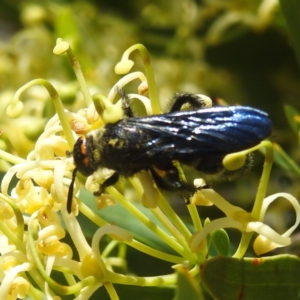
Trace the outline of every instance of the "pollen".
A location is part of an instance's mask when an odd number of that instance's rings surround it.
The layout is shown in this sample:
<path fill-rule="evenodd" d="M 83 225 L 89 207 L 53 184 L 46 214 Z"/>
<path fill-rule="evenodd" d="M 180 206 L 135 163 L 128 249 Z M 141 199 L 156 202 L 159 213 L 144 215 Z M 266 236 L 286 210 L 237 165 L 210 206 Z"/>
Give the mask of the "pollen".
<path fill-rule="evenodd" d="M 113 139 L 110 139 L 108 143 L 110 145 L 115 146 L 119 141 L 119 139 L 117 138 Z"/>

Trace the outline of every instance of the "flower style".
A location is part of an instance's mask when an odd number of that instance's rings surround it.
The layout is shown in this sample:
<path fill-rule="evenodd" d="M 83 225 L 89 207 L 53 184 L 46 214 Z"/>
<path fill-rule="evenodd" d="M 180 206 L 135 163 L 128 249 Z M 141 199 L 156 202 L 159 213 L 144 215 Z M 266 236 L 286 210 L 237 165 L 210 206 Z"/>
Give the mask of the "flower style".
<path fill-rule="evenodd" d="M 244 233 L 255 232 L 259 234 L 254 243 L 254 250 L 257 255 L 260 255 L 268 252 L 276 248 L 291 245 L 291 240 L 289 237 L 294 230 L 298 227 L 300 220 L 300 207 L 296 198 L 289 194 L 285 193 L 278 193 L 268 197 L 263 200 L 263 206 L 260 213 L 259 219 L 252 218 L 252 215 L 244 210 L 229 203 L 212 189 L 205 189 L 201 191 L 198 191 L 194 201 L 195 204 L 201 204 L 203 200 L 208 201 L 215 205 L 225 213 L 226 217 L 215 220 L 211 222 L 200 231 L 194 234 L 190 242 L 191 251 L 198 252 L 206 243 L 205 237 L 209 234 L 220 228 L 235 228 Z M 270 204 L 279 197 L 286 198 L 293 206 L 296 212 L 296 222 L 290 229 L 283 234 L 280 235 L 267 225 L 263 223 L 263 220 L 267 209 Z M 236 256 L 240 255 L 237 251 Z"/>
<path fill-rule="evenodd" d="M 259 254 L 290 243 L 290 235 L 300 222 L 299 205 L 295 198 L 290 195 L 281 193 L 264 198 L 270 172 L 272 151 L 268 141 L 246 152 L 235 154 L 240 157 L 261 147 L 267 147 L 266 164 L 252 213 L 247 213 L 242 209 L 232 205 L 211 189 L 204 189 L 197 192 L 188 207 L 196 233 L 192 234 L 154 185 L 150 175 L 145 171 L 129 179 L 143 203 L 160 222 L 164 229 L 153 222 L 115 188 L 111 186 L 107 189 L 110 195 L 97 197 L 98 207 L 110 205 L 117 201 L 143 224 L 173 249 L 178 255 L 171 255 L 157 250 L 135 240 L 132 234 L 115 225 L 109 224 L 91 210 L 74 195 L 71 215 L 67 212 L 66 205 L 68 191 L 72 175 L 73 159 L 65 154 L 72 150 L 75 141 L 79 136 L 108 122 L 115 122 L 123 117 L 121 101 L 113 104 L 119 89 L 135 79 L 140 80 L 139 93 L 127 95 L 139 100 L 144 104 L 147 114 L 160 113 L 160 109 L 149 54 L 145 47 L 139 44 L 128 49 L 116 67 L 117 73 L 128 73 L 134 63 L 127 58 L 133 50 L 139 50 L 145 65 L 145 75 L 141 72 L 129 73 L 119 80 L 106 97 L 99 94 L 91 96 L 87 88 L 78 63 L 68 43 L 59 38 L 53 52 L 58 55 L 66 53 L 73 67 L 88 107 L 75 113 L 65 110 L 55 89 L 48 81 L 41 79 L 31 81 L 19 90 L 7 110 L 7 114 L 12 117 L 17 117 L 22 113 L 23 105 L 19 98 L 23 91 L 36 84 L 43 85 L 49 93 L 55 106 L 57 114 L 48 121 L 33 150 L 25 160 L 0 150 L 1 158 L 13 164 L 1 181 L 0 248 L 1 255 L 0 262 L 0 299 L 24 298 L 28 294 L 34 299 L 59 299 L 58 295 L 74 294 L 76 299 L 88 299 L 99 287 L 104 286 L 112 299 L 118 299 L 113 283 L 146 286 L 174 285 L 176 281 L 176 274 L 163 275 L 152 277 L 140 277 L 118 274 L 113 271 L 114 263 L 126 264 L 123 257 L 113 259 L 109 256 L 113 248 L 120 244 L 124 243 L 140 251 L 176 265 L 187 265 L 189 274 L 193 276 L 198 275 L 200 264 L 206 259 L 208 251 L 206 240 L 207 235 L 219 228 L 235 227 L 244 234 L 236 256 L 243 256 L 250 240 L 247 234 L 255 232 L 260 233 L 254 245 L 255 251 Z M 268 205 L 278 197 L 284 197 L 292 203 L 297 214 L 296 224 L 281 236 L 262 222 Z M 195 205 L 202 205 L 204 200 L 212 203 L 224 212 L 226 217 L 214 220 L 203 227 Z M 94 235 L 90 246 L 84 235 L 82 228 L 76 217 L 79 211 L 100 227 Z M 110 170 L 100 170 L 86 180 L 84 187 L 90 191 L 96 190 L 98 182 L 110 174 Z M 53 270 L 61 272 L 67 281 L 66 285 L 57 282 L 50 277 Z M 67 229 L 78 255 L 78 261 L 73 256 L 74 248 L 63 242 Z M 105 235 L 109 235 L 112 241 L 100 252 L 99 241 Z M 80 180 L 76 179 L 74 194 L 77 196 L 82 185 Z M 224 164 L 231 163 L 235 156 L 229 156 L 224 159 Z M 10 191 L 14 176 L 19 180 L 16 186 Z M 145 96 L 148 90 L 150 99 Z"/>

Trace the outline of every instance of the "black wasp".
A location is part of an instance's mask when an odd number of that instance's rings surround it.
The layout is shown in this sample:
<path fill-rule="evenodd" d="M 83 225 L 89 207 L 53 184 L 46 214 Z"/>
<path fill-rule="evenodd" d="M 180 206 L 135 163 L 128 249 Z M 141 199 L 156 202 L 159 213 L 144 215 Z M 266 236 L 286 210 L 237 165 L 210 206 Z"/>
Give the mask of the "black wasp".
<path fill-rule="evenodd" d="M 101 184 L 99 191 L 94 194 L 99 195 L 103 193 L 107 187 L 116 183 L 120 176 L 129 177 L 143 170 L 150 170 L 153 178 L 158 187 L 167 190 L 180 192 L 184 195 L 192 195 L 197 189 L 193 186 L 180 180 L 177 168 L 171 162 L 175 160 L 206 174 L 223 173 L 230 176 L 233 171 L 224 170 L 222 163 L 223 158 L 228 154 L 244 150 L 257 145 L 271 134 L 272 125 L 267 113 L 253 108 L 241 106 L 215 107 L 205 108 L 202 99 L 197 95 L 188 93 L 184 94 L 176 94 L 174 103 L 169 113 L 142 117 L 135 117 L 130 109 L 128 97 L 123 92 L 123 106 L 126 117 L 115 123 L 108 123 L 104 127 L 90 132 L 84 137 L 80 137 L 75 144 L 73 151 L 74 162 L 76 167 L 73 173 L 73 178 L 68 197 L 68 211 L 71 212 L 71 205 L 74 181 L 77 169 L 83 175 L 88 176 L 92 174 L 99 168 L 105 167 L 116 172 Z M 190 106 L 189 110 L 181 110 L 182 106 L 187 104 Z"/>

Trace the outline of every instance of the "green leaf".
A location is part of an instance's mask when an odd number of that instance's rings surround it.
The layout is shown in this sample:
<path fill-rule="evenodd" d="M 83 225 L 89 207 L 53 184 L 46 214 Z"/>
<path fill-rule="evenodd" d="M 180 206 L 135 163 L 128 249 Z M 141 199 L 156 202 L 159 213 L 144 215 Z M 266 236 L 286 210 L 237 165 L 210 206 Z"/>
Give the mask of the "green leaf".
<path fill-rule="evenodd" d="M 71 7 L 66 6 L 58 12 L 54 23 L 55 27 L 55 35 L 58 37 L 71 40 L 73 42 L 78 40 L 78 26 L 72 10 Z"/>
<path fill-rule="evenodd" d="M 177 282 L 177 286 L 175 300 L 203 300 L 205 299 L 200 288 L 200 286 L 196 279 L 189 274 L 187 269 L 183 266 L 181 266 L 177 268 L 176 267 L 178 276 Z"/>
<path fill-rule="evenodd" d="M 298 62 L 298 66 L 300 66 L 300 20 L 299 16 L 300 8 L 300 1 L 298 0 L 280 0 L 281 9 L 286 21 L 287 27 L 292 43 L 296 56 Z"/>
<path fill-rule="evenodd" d="M 291 158 L 288 155 L 278 144 L 274 143 L 273 142 L 274 154 L 274 160 L 279 166 L 285 170 L 290 171 L 294 173 L 299 176 L 300 176 L 300 169 L 296 162 Z"/>
<path fill-rule="evenodd" d="M 246 300 L 254 300 L 258 299 L 271 300 L 296 300 L 299 292 L 300 284 L 300 261 L 296 256 L 284 255 L 261 258 L 246 258 L 240 259 L 228 257 L 216 257 L 208 260 L 202 265 L 201 272 L 201 277 L 203 284 L 210 293 L 214 299 L 227 300 L 237 299 Z"/>
<path fill-rule="evenodd" d="M 95 197 L 91 193 L 84 189 L 82 189 L 80 193 L 80 199 L 87 205 L 97 213 L 98 215 L 109 223 L 117 225 L 133 234 L 134 238 L 143 243 L 158 250 L 163 251 L 170 254 L 176 254 L 176 252 L 172 249 L 162 240 L 143 224 L 121 205 L 117 203 L 113 206 L 106 207 L 100 210 L 97 209 L 95 203 Z M 158 220 L 154 216 L 149 209 L 145 208 L 142 204 L 138 203 L 133 204 L 154 223 L 158 226 L 164 230 L 164 228 Z M 92 236 L 94 234 L 91 232 Z"/>
<path fill-rule="evenodd" d="M 222 255 L 227 256 L 229 255 L 230 243 L 229 238 L 227 233 L 224 229 L 220 228 L 212 233 L 211 236 L 211 241 L 216 251 L 217 251 L 218 255 Z"/>
<path fill-rule="evenodd" d="M 289 105 L 284 105 L 284 108 L 285 114 L 290 126 L 295 134 L 298 135 L 300 128 L 300 113 L 293 107 Z"/>
<path fill-rule="evenodd" d="M 120 300 L 130 300 L 134 299 L 143 300 L 153 300 L 151 299 L 160 300 L 173 299 L 174 295 L 174 289 L 167 287 L 144 287 L 136 286 L 122 285 L 114 284 L 114 287 L 116 290 Z M 107 292 L 103 286 L 95 292 L 89 299 L 92 300 L 111 300 Z"/>

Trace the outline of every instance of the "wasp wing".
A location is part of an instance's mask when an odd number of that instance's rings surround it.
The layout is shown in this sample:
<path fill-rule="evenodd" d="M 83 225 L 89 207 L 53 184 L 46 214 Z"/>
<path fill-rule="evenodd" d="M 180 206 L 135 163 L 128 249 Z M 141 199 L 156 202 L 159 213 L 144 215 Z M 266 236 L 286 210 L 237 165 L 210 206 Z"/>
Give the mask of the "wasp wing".
<path fill-rule="evenodd" d="M 272 124 L 266 113 L 249 107 L 237 106 L 230 107 L 214 107 L 205 109 L 186 111 L 180 111 L 166 114 L 137 118 L 130 118 L 126 120 L 126 127 L 132 128 L 136 128 L 149 138 L 146 144 L 135 156 L 135 160 L 148 159 L 152 157 L 157 159 L 163 152 L 165 158 L 178 159 L 187 155 L 216 154 L 227 154 L 247 149 L 256 145 L 271 134 Z"/>

